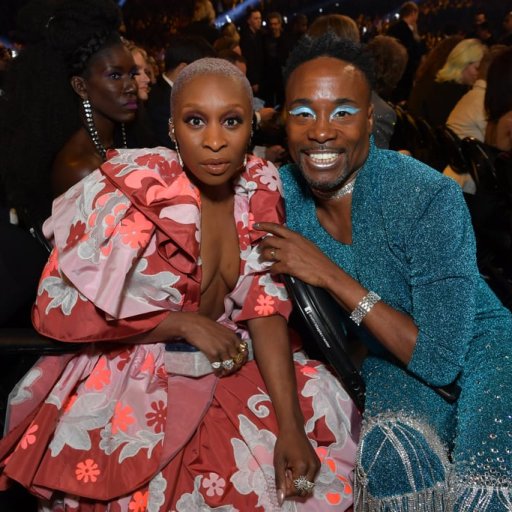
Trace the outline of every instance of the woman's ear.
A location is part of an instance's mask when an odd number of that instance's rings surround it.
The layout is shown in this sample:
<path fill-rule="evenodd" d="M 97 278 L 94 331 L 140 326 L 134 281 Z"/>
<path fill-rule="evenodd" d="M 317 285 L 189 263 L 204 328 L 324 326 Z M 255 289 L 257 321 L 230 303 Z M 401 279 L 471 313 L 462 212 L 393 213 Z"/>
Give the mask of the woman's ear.
<path fill-rule="evenodd" d="M 82 100 L 87 99 L 88 95 L 86 86 L 84 78 L 79 76 L 72 76 L 70 82 L 72 87 L 76 94 L 79 95 Z"/>

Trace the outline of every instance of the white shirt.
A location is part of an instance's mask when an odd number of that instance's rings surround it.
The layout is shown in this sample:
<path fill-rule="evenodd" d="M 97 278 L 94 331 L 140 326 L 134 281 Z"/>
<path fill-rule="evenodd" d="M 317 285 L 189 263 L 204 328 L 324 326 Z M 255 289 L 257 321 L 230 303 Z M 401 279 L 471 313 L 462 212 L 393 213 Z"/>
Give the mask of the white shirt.
<path fill-rule="evenodd" d="M 486 81 L 478 78 L 471 89 L 460 99 L 451 112 L 446 123 L 460 138 L 473 137 L 482 142 L 484 141 L 487 122 L 484 109 L 484 99 L 486 87 Z"/>

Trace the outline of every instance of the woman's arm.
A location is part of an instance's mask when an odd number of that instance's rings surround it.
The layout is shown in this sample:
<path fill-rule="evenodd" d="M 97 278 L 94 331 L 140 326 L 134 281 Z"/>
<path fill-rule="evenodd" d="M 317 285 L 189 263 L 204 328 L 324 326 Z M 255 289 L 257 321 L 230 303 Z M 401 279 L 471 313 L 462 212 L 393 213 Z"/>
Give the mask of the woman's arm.
<path fill-rule="evenodd" d="M 292 481 L 303 475 L 310 481 L 314 481 L 320 466 L 318 458 L 304 431 L 304 420 L 299 404 L 294 365 L 287 330 L 286 320 L 279 315 L 253 319 L 248 321 L 256 361 L 272 402 L 277 419 L 279 430 L 274 455 L 274 461 L 278 499 L 281 505 L 286 496 L 298 495 Z"/>

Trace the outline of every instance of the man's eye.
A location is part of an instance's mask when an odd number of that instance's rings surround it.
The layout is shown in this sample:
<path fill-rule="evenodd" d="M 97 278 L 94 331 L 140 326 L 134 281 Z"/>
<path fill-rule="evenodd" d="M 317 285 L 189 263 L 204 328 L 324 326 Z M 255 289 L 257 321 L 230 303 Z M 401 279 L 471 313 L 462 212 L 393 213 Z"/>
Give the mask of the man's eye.
<path fill-rule="evenodd" d="M 311 118 L 312 119 L 316 119 L 316 115 L 315 113 L 311 108 L 307 107 L 295 107 L 288 112 L 290 116 L 294 117 L 307 119 Z"/>
<path fill-rule="evenodd" d="M 334 109 L 331 114 L 330 117 L 331 120 L 335 119 L 339 119 L 352 116 L 356 114 L 361 110 L 357 108 L 350 106 L 341 106 Z"/>

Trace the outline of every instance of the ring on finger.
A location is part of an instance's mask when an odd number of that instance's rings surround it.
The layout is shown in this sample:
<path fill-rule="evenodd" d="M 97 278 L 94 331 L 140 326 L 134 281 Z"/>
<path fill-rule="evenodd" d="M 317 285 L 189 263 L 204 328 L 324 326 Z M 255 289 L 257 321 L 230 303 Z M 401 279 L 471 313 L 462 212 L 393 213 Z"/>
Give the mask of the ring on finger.
<path fill-rule="evenodd" d="M 294 485 L 296 490 L 300 493 L 308 494 L 312 492 L 315 486 L 315 483 L 310 481 L 303 475 L 302 475 L 292 481 Z"/>
<path fill-rule="evenodd" d="M 269 253 L 272 260 L 275 260 L 276 258 L 276 249 L 272 248 L 274 249 L 271 249 L 270 253 Z"/>
<path fill-rule="evenodd" d="M 224 369 L 229 371 L 229 370 L 233 369 L 233 368 L 235 364 L 232 358 L 222 361 L 222 365 Z"/>
<path fill-rule="evenodd" d="M 241 353 L 243 353 L 247 352 L 248 346 L 247 342 L 243 341 L 242 340 L 238 346 L 237 350 Z"/>
<path fill-rule="evenodd" d="M 221 368 L 222 364 L 220 361 L 215 361 L 211 363 L 211 367 L 215 370 L 217 370 Z"/>
<path fill-rule="evenodd" d="M 233 358 L 234 363 L 238 365 L 242 363 L 245 357 L 245 352 L 240 352 L 234 356 L 233 356 L 232 360 Z"/>

